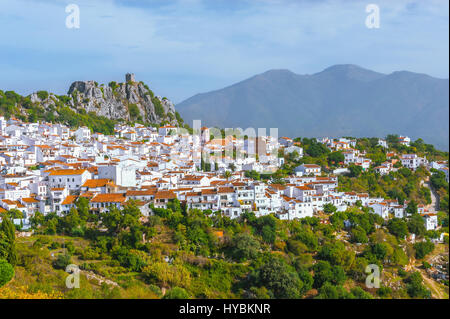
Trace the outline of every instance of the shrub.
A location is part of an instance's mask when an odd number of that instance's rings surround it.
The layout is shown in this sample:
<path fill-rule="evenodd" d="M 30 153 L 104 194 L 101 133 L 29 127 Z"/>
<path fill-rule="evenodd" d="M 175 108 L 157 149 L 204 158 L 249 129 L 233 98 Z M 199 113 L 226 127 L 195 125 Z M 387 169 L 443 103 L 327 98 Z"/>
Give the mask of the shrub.
<path fill-rule="evenodd" d="M 424 242 L 421 242 L 414 244 L 414 248 L 416 252 L 416 258 L 421 259 L 434 250 L 434 245 L 432 242 L 428 241 Z"/>
<path fill-rule="evenodd" d="M 403 278 L 407 276 L 407 272 L 403 269 L 401 267 L 398 271 L 398 275 Z"/>
<path fill-rule="evenodd" d="M 53 267 L 56 269 L 61 269 L 65 270 L 68 265 L 71 264 L 71 256 L 66 254 L 60 254 L 53 263 Z"/>
<path fill-rule="evenodd" d="M 384 286 L 380 287 L 377 291 L 377 295 L 381 297 L 385 297 L 389 296 L 392 292 L 392 289 L 389 287 Z"/>
<path fill-rule="evenodd" d="M 150 286 L 149 284 L 149 289 L 153 292 L 159 297 L 162 295 L 162 291 L 161 291 L 160 287 L 159 287 L 155 285 L 151 284 Z"/>
<path fill-rule="evenodd" d="M 188 299 L 189 297 L 189 295 L 184 288 L 175 287 L 174 288 L 168 291 L 163 298 L 164 299 Z"/>
<path fill-rule="evenodd" d="M 13 266 L 3 259 L 0 259 L 0 287 L 4 286 L 7 283 L 13 278 L 14 274 L 14 270 Z"/>
<path fill-rule="evenodd" d="M 37 95 L 40 100 L 45 100 L 47 99 L 49 95 L 47 91 L 39 91 L 38 90 Z"/>
<path fill-rule="evenodd" d="M 422 266 L 426 269 L 432 268 L 431 267 L 431 266 L 428 262 L 424 261 L 423 260 Z"/>
<path fill-rule="evenodd" d="M 431 296 L 431 292 L 423 285 L 423 281 L 422 277 L 419 272 L 414 272 L 404 281 L 408 284 L 406 286 L 408 295 L 413 298 L 430 298 Z"/>
<path fill-rule="evenodd" d="M 163 107 L 159 99 L 155 97 L 153 99 L 152 97 L 152 102 L 155 108 L 155 112 L 156 114 L 159 118 L 163 118 L 165 116 L 165 112 Z"/>
<path fill-rule="evenodd" d="M 136 119 L 140 114 L 139 108 L 138 108 L 136 104 L 130 104 L 128 108 L 130 116 L 132 119 Z"/>

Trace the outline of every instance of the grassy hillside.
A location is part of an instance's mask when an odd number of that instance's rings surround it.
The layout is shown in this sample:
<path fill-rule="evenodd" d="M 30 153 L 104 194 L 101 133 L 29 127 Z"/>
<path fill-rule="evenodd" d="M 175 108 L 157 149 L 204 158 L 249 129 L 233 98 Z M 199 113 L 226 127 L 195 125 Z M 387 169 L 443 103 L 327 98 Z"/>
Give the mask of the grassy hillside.
<path fill-rule="evenodd" d="M 139 216 L 135 207 L 113 212 L 112 217 L 89 215 L 83 216 L 81 204 L 64 218 L 53 216 L 35 221 L 35 235 L 16 239 L 17 260 L 14 278 L 0 290 L 0 296 L 9 298 L 13 294 L 37 294 L 49 297 L 74 298 L 201 298 L 424 298 L 448 295 L 448 285 L 429 280 L 424 273 L 423 261 L 436 255 L 448 256 L 448 243 L 435 245 L 423 256 L 417 252 L 421 247 L 405 241 L 396 228 L 382 221 L 378 216 L 354 206 L 345 213 L 326 214 L 297 221 L 281 221 L 271 216 L 256 219 L 253 214 L 245 214 L 241 220 L 229 220 L 211 212 L 186 211 L 175 201 L 170 209 L 155 209 L 156 215 L 138 222 Z M 376 263 L 382 270 L 382 289 L 369 289 L 365 288 L 365 266 Z M 81 270 L 80 288 L 68 289 L 65 284 L 67 274 L 63 271 L 68 263 L 77 264 Z M 354 225 L 349 228 L 343 226 L 343 219 L 350 219 Z M 417 237 L 434 237 L 429 232 Z"/>

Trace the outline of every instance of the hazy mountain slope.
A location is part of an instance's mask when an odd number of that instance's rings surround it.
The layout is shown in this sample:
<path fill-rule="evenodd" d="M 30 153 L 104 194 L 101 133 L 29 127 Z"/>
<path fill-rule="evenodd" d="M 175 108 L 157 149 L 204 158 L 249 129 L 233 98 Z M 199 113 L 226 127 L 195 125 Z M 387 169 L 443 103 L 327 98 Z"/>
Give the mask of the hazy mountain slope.
<path fill-rule="evenodd" d="M 387 75 L 364 69 L 354 65 L 336 65 L 312 75 L 299 75 L 287 70 L 271 70 L 220 90 L 196 95 L 178 104 L 177 109 L 188 124 L 195 119 L 201 119 L 203 124 L 210 126 L 231 127 L 278 127 L 280 135 L 299 136 L 384 136 L 389 133 L 406 134 L 413 138 L 421 137 L 427 142 L 432 143 L 441 148 L 448 149 L 449 121 L 449 102 L 448 79 L 437 79 L 427 75 L 401 71 Z"/>

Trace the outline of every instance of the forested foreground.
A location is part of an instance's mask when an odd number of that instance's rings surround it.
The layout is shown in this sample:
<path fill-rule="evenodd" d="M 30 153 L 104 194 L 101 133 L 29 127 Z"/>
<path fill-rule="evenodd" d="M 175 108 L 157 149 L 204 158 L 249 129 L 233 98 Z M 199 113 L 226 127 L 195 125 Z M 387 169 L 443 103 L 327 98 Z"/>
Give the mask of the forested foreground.
<path fill-rule="evenodd" d="M 167 209 L 153 209 L 155 216 L 143 217 L 133 202 L 122 210 L 113 209 L 108 213 L 97 215 L 89 212 L 87 202 L 80 198 L 75 209 L 63 217 L 36 214 L 32 221 L 34 233 L 31 237 L 15 237 L 13 224 L 5 217 L 0 228 L 0 294 L 4 298 L 432 298 L 448 298 L 448 282 L 431 281 L 424 277 L 429 258 L 441 255 L 447 258 L 446 266 L 448 271 L 448 236 L 445 243 L 434 244 L 431 240 L 439 235 L 435 231 L 427 232 L 419 215 L 414 215 L 410 220 L 392 219 L 388 222 L 364 208 L 355 206 L 344 212 L 334 212 L 333 206 L 327 206 L 324 213 L 314 217 L 291 221 L 282 221 L 270 215 L 258 218 L 252 213 L 246 213 L 237 220 L 231 220 L 211 211 L 187 210 L 175 199 Z M 67 289 L 65 268 L 70 264 L 79 265 L 81 276 L 80 288 Z M 381 273 L 381 287 L 368 289 L 365 283 L 368 275 L 365 271 L 368 264 L 378 265 Z M 411 233 L 416 234 L 416 244 L 404 239 Z M 447 226 L 440 231 L 449 231 Z"/>

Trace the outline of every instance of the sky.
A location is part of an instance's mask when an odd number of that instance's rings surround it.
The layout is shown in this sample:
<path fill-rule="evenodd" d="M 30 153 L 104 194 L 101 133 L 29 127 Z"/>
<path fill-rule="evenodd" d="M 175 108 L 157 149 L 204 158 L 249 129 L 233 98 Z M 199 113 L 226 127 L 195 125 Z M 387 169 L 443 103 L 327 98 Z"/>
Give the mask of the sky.
<path fill-rule="evenodd" d="M 122 82 L 127 72 L 135 73 L 136 80 L 145 82 L 158 95 L 165 96 L 177 103 L 198 93 L 219 89 L 271 69 L 288 69 L 299 74 L 314 74 L 334 64 L 353 64 L 382 73 L 406 70 L 443 78 L 449 78 L 449 2 L 445 0 L 371 0 L 365 1 L 343 0 L 68 0 L 0 0 L 0 90 L 13 90 L 25 96 L 40 89 L 65 95 L 71 83 L 78 80 L 94 80 L 100 83 Z M 70 4 L 77 4 L 80 14 L 80 28 L 66 28 L 66 6 Z M 368 28 L 365 23 L 367 17 L 366 6 L 371 3 L 378 5 L 380 16 L 380 28 Z"/>

